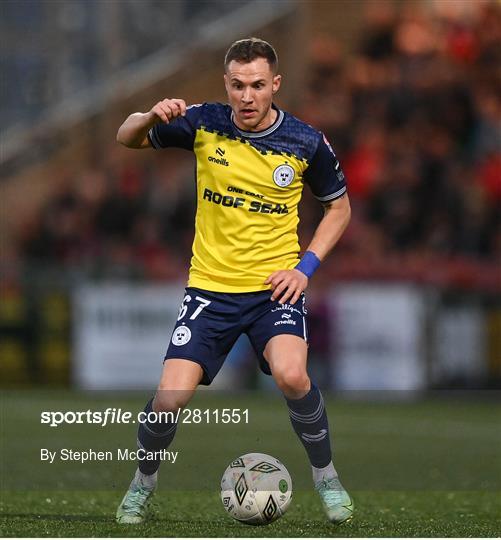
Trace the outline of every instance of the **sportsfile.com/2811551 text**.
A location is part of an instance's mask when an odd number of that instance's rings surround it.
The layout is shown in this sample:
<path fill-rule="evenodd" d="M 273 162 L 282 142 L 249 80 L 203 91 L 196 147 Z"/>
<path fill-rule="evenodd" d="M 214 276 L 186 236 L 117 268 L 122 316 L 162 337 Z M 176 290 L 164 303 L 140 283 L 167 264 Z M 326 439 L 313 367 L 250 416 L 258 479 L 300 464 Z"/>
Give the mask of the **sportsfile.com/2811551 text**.
<path fill-rule="evenodd" d="M 102 411 L 93 411 L 89 409 L 85 411 L 41 411 L 41 424 L 45 424 L 51 427 L 57 427 L 67 424 L 96 424 L 104 427 L 109 424 L 131 424 L 147 422 L 163 422 L 193 424 L 207 423 L 228 424 L 249 423 L 249 409 L 229 408 L 218 408 L 210 409 L 188 408 L 165 412 L 158 412 L 152 411 L 148 413 L 142 411 L 137 414 L 118 408 L 109 408 Z"/>

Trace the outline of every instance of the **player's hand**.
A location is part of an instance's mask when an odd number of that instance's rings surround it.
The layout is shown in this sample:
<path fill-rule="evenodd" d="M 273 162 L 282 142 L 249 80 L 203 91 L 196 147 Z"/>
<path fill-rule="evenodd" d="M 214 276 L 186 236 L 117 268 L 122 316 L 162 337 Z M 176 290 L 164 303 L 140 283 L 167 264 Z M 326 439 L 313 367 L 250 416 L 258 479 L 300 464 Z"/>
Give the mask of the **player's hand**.
<path fill-rule="evenodd" d="M 273 273 L 269 276 L 265 282 L 265 284 L 270 284 L 272 292 L 271 301 L 278 299 L 280 304 L 290 303 L 291 304 L 295 304 L 301 294 L 306 288 L 308 284 L 308 277 L 299 270 L 293 269 L 291 270 L 280 270 Z"/>
<path fill-rule="evenodd" d="M 184 100 L 180 99 L 172 98 L 174 99 L 165 99 L 159 102 L 151 109 L 150 113 L 157 121 L 157 122 L 161 121 L 165 123 L 168 123 L 179 116 L 185 116 L 186 112 L 186 104 Z"/>

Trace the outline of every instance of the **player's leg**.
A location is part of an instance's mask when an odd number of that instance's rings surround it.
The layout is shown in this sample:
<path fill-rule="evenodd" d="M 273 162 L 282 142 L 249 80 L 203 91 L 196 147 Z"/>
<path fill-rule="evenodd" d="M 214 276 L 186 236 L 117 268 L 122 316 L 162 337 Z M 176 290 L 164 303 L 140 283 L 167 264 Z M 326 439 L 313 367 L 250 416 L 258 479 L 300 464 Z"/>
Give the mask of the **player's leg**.
<path fill-rule="evenodd" d="M 352 517 L 354 506 L 350 497 L 341 484 L 333 464 L 329 433 L 328 421 L 323 398 L 319 389 L 311 382 L 307 373 L 307 345 L 304 339 L 296 335 L 282 334 L 271 338 L 266 345 L 263 355 L 269 365 L 273 377 L 285 397 L 288 406 L 291 423 L 306 451 L 312 467 L 313 478 L 315 487 L 319 493 L 330 521 L 337 524 L 345 522 Z"/>
<path fill-rule="evenodd" d="M 116 517 L 118 522 L 124 524 L 137 524 L 143 522 L 147 512 L 148 505 L 157 483 L 157 472 L 161 462 L 155 453 L 161 450 L 166 450 L 174 438 L 177 426 L 177 412 L 188 404 L 203 376 L 202 367 L 196 362 L 183 359 L 169 359 L 165 361 L 161 378 L 155 397 L 148 402 L 144 410 L 145 421 L 140 423 L 138 430 L 138 446 L 145 456 L 155 456 L 151 459 L 139 459 L 137 470 L 127 492 L 117 510 Z"/>
<path fill-rule="evenodd" d="M 329 434 L 328 422 L 323 399 L 320 390 L 311 382 L 307 373 L 307 346 L 305 340 L 295 335 L 287 334 L 281 334 L 271 338 L 265 348 L 263 355 L 269 364 L 272 375 L 277 385 L 283 393 L 287 403 L 292 426 L 306 450 L 314 471 L 321 471 L 317 476 L 329 472 L 331 477 L 335 472 L 332 465 L 332 455 Z"/>
<path fill-rule="evenodd" d="M 162 419 L 151 418 L 140 424 L 138 432 L 138 446 L 145 451 L 165 450 L 173 440 L 177 426 L 174 415 L 188 403 L 199 384 L 209 385 L 217 374 L 231 348 L 241 332 L 237 323 L 240 306 L 231 295 L 216 293 L 188 287 L 185 294 L 166 354 L 162 376 L 155 397 L 147 403 L 144 413 L 169 413 Z M 123 511 L 123 501 L 117 512 L 117 520 L 122 523 L 139 523 L 144 520 L 147 502 L 155 487 L 160 459 L 139 460 L 139 466 L 128 493 L 124 499 L 127 512 Z"/>
<path fill-rule="evenodd" d="M 179 411 L 186 406 L 193 395 L 203 376 L 202 367 L 196 362 L 189 360 L 172 358 L 165 361 L 159 385 L 154 398 L 147 403 L 144 411 L 146 420 L 139 425 L 138 432 L 138 446 L 146 452 L 152 452 L 167 449 L 174 438 L 177 426 L 176 420 Z M 160 459 L 145 459 L 139 461 L 139 471 L 145 475 L 154 475 L 160 466 Z"/>

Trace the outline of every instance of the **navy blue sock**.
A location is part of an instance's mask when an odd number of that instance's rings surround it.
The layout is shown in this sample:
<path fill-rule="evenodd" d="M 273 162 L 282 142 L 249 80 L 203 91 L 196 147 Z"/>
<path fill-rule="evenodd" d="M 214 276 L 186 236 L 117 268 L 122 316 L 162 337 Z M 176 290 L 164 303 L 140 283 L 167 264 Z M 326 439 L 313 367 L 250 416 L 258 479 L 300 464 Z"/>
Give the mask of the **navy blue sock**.
<path fill-rule="evenodd" d="M 325 467 L 332 461 L 332 456 L 330 443 L 328 422 L 323 399 L 319 390 L 313 383 L 309 392 L 303 397 L 299 399 L 286 399 L 288 405 L 291 422 L 295 431 L 305 448 L 312 466 L 319 468 Z"/>
<path fill-rule="evenodd" d="M 140 424 L 138 430 L 138 447 L 147 451 L 155 451 L 167 449 L 174 437 L 178 425 L 174 422 L 165 421 L 161 422 L 151 422 L 147 421 Z M 139 469 L 143 474 L 152 475 L 157 471 L 160 465 L 160 459 L 145 459 L 137 461 Z M 153 411 L 152 405 L 153 398 L 145 405 L 144 412 L 147 414 Z"/>

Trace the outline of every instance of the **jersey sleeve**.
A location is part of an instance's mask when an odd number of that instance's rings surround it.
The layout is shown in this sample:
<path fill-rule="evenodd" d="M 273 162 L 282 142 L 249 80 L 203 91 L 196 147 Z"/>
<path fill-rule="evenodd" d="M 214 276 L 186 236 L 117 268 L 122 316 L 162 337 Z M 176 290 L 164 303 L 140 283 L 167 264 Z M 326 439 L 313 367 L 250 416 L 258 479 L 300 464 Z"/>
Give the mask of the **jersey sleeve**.
<path fill-rule="evenodd" d="M 192 105 L 187 108 L 185 116 L 178 117 L 173 121 L 169 123 L 158 123 L 149 130 L 148 134 L 148 138 L 153 148 L 158 149 L 170 147 L 176 147 L 189 150 L 193 150 L 197 126 L 203 110 L 203 105 Z"/>
<path fill-rule="evenodd" d="M 321 203 L 326 203 L 334 200 L 345 194 L 347 190 L 346 179 L 336 156 L 325 136 L 321 135 L 317 149 L 312 159 L 303 176 L 304 180 L 309 184 L 313 194 Z"/>

